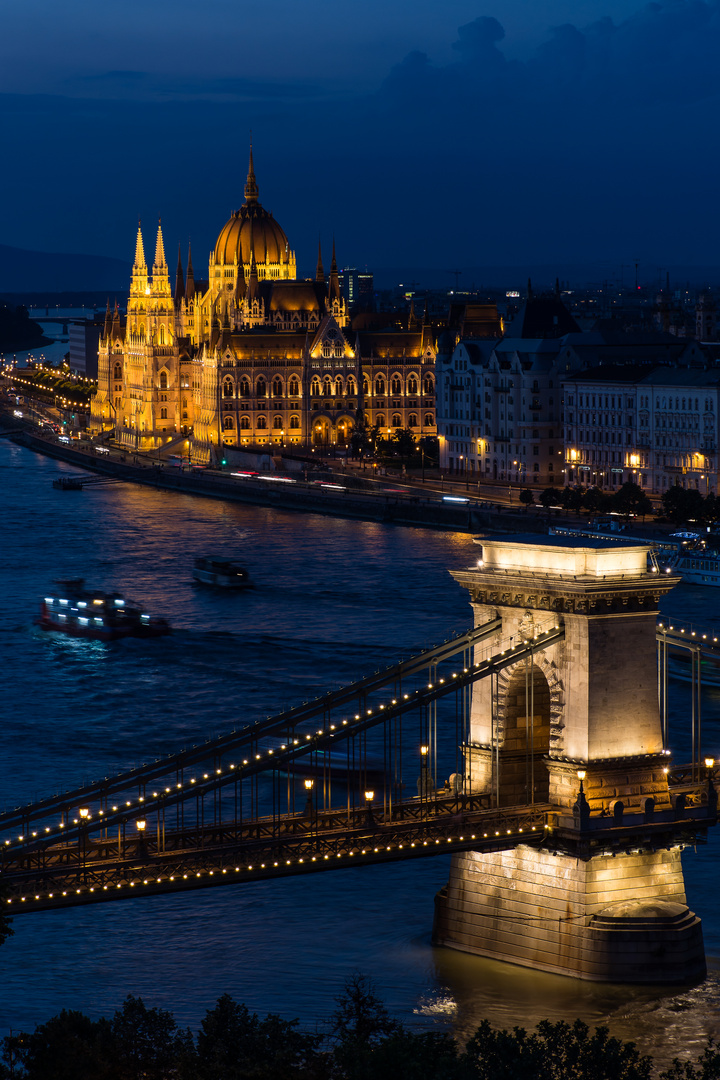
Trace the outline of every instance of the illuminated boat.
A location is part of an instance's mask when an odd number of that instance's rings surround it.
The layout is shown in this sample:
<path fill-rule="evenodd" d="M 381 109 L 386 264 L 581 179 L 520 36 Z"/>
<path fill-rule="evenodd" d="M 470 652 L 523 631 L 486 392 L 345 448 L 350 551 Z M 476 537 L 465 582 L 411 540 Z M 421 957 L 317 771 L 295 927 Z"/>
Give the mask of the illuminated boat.
<path fill-rule="evenodd" d="M 229 561 L 207 557 L 199 557 L 195 561 L 192 573 L 195 580 L 199 583 L 220 588 L 234 590 L 252 588 L 252 582 L 247 570 Z"/>
<path fill-rule="evenodd" d="M 171 627 L 165 619 L 149 614 L 125 599 L 118 593 L 105 593 L 94 590 L 86 590 L 82 578 L 71 581 L 58 582 L 64 590 L 56 596 L 46 596 L 42 602 L 40 616 L 35 622 L 42 630 L 62 633 L 71 636 L 106 641 L 127 637 L 158 637 L 171 633 Z"/>

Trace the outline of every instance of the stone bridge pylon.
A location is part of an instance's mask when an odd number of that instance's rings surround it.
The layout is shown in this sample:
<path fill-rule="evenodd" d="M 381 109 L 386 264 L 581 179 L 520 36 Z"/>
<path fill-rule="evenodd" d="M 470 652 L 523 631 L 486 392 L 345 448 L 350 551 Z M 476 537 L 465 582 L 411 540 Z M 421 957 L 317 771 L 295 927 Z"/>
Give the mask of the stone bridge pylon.
<path fill-rule="evenodd" d="M 492 853 L 468 852 L 454 857 L 448 884 L 436 898 L 435 942 L 476 954 L 591 980 L 648 983 L 690 982 L 705 976 L 705 958 L 700 920 L 687 908 L 680 854 L 688 838 L 682 831 L 683 799 L 671 798 L 668 782 L 669 757 L 663 743 L 657 692 L 656 619 L 660 600 L 680 579 L 648 569 L 648 547 L 585 539 L 519 537 L 484 541 L 478 565 L 453 575 L 469 592 L 477 626 L 501 618 L 492 651 L 514 646 L 557 624 L 564 628 L 564 639 L 474 685 L 469 743 L 465 748 L 465 790 L 487 792 L 499 807 L 531 802 L 553 806 L 543 840 Z M 715 822 L 714 788 L 708 783 L 706 793 L 708 825 Z"/>

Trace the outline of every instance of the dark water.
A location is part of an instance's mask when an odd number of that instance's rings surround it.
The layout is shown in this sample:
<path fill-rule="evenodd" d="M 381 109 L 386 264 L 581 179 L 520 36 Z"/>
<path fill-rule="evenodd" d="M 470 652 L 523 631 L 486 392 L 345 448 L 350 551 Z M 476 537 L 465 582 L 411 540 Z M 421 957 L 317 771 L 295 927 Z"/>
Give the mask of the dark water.
<path fill-rule="evenodd" d="M 0 669 L 3 677 L 0 804 L 12 805 L 130 765 L 285 707 L 446 637 L 471 623 L 466 595 L 446 571 L 472 562 L 476 551 L 468 537 L 233 506 L 124 484 L 68 493 L 52 489 L 51 479 L 69 467 L 0 441 L 1 584 Z M 465 1036 L 485 1017 L 504 1026 L 582 1015 L 664 1057 L 702 1045 L 707 1032 L 720 1032 L 720 915 L 716 907 L 718 840 L 684 855 L 689 904 L 703 919 L 712 972 L 703 986 L 676 994 L 586 984 L 431 947 L 433 896 L 448 874 L 445 858 L 221 889 L 178 897 L 139 900 L 15 919 L 15 936 L 0 949 L 0 1031 L 32 1027 L 65 1006 L 96 1015 L 111 1013 L 130 992 L 194 1025 L 224 991 L 261 1013 L 276 1011 L 311 1027 L 328 1016 L 345 977 L 358 970 L 371 974 L 392 1011 L 408 1022 L 445 1025 Z M 166 640 L 104 644 L 44 637 L 31 626 L 39 599 L 57 577 L 77 576 L 146 601 L 148 609 L 169 618 L 176 632 Z M 219 596 L 190 585 L 193 556 L 217 553 L 242 559 L 259 585 L 253 594 Z M 719 591 L 679 588 L 672 598 L 673 615 L 712 623 Z M 720 691 L 708 690 L 704 704 L 705 746 L 720 758 Z M 672 690 L 678 716 L 690 699 L 686 685 Z"/>

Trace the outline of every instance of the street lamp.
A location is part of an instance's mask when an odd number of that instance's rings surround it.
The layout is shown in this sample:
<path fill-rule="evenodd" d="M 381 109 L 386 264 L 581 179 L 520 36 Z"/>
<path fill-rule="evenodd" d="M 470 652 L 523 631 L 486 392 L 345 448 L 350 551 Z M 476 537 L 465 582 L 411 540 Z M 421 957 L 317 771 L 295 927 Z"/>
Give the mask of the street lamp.
<path fill-rule="evenodd" d="M 309 817 L 312 817 L 314 812 L 312 794 L 313 793 L 314 781 L 311 777 L 304 780 L 304 786 L 307 792 L 307 799 L 304 814 Z"/>
<path fill-rule="evenodd" d="M 371 789 L 367 789 L 364 793 L 366 804 L 366 816 L 367 824 L 370 828 L 375 825 L 372 807 L 375 791 Z"/>

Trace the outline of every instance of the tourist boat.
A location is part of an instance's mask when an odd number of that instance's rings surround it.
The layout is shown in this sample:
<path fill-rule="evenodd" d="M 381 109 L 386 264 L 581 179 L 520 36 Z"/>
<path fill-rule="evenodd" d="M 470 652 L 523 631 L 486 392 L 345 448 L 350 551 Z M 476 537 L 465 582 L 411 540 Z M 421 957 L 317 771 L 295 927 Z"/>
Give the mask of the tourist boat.
<path fill-rule="evenodd" d="M 41 613 L 36 623 L 42 630 L 58 632 L 71 636 L 107 641 L 128 637 L 157 637 L 171 633 L 171 627 L 165 619 L 150 615 L 128 601 L 119 593 L 107 593 L 85 589 L 83 579 L 58 582 L 64 590 L 56 596 L 45 596 L 41 606 Z"/>
<path fill-rule="evenodd" d="M 199 583 L 225 589 L 235 590 L 249 588 L 253 585 L 247 570 L 229 561 L 210 557 L 199 557 L 195 561 L 192 573 L 195 580 Z"/>
<path fill-rule="evenodd" d="M 681 576 L 683 582 L 688 584 L 720 586 L 720 552 L 715 545 L 719 542 L 716 537 L 705 539 L 687 534 L 687 539 L 682 539 L 676 554 L 669 559 L 667 564 L 670 569 Z"/>

